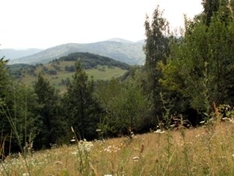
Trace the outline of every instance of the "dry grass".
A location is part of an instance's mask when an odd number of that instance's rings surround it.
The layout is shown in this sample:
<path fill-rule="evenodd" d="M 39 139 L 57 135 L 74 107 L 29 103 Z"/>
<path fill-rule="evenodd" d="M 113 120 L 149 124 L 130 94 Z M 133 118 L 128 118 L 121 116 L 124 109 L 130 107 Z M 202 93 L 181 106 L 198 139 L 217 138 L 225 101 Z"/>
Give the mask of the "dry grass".
<path fill-rule="evenodd" d="M 25 161 L 21 159 L 7 158 L 5 162 L 0 165 L 1 175 L 10 175 L 14 176 L 23 175 L 42 176 L 46 175 L 53 176 L 51 175 L 75 176 L 79 175 L 86 176 L 92 175 L 96 176 L 113 175 L 121 176 L 140 175 L 144 176 L 151 175 L 201 175 L 234 175 L 234 124 L 226 122 L 213 125 L 192 129 L 172 131 L 161 134 L 157 133 L 151 133 L 140 135 L 136 135 L 133 139 L 123 138 L 110 139 L 105 141 L 87 142 L 78 145 L 64 146 L 54 149 L 37 152 L 32 156 L 28 156 L 26 160 L 29 166 L 29 171 L 25 166 Z"/>

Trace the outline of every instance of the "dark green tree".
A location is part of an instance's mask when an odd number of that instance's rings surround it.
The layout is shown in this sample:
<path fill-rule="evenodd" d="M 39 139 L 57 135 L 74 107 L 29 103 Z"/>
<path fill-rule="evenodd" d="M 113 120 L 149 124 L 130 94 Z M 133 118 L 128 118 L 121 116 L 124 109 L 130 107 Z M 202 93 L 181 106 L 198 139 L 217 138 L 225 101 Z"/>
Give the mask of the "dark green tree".
<path fill-rule="evenodd" d="M 10 81 L 10 77 L 8 73 L 8 71 L 6 65 L 8 61 L 3 58 L 1 58 L 0 61 L 0 91 L 1 89 L 0 94 L 0 98 L 3 100 L 7 93 L 8 87 L 9 89 Z"/>
<path fill-rule="evenodd" d="M 69 122 L 69 125 L 72 126 L 80 139 L 92 139 L 95 137 L 96 133 L 96 125 L 99 114 L 98 111 L 98 106 L 93 96 L 94 88 L 94 82 L 89 80 L 87 75 L 83 69 L 80 61 L 77 61 L 75 65 L 76 69 L 76 71 L 70 84 L 68 85 L 67 92 L 64 96 L 64 101 L 63 99 L 65 111 L 65 115 Z"/>
<path fill-rule="evenodd" d="M 36 111 L 37 105 L 36 98 L 35 94 L 32 89 L 22 84 L 13 82 L 9 76 L 7 72 L 6 65 L 7 62 L 1 60 L 0 77 L 1 77 L 0 106 L 1 133 L 1 137 L 5 136 L 5 149 L 8 149 L 7 153 L 10 152 L 23 151 L 23 147 L 29 142 L 32 142 L 37 134 L 38 128 L 38 122 L 36 116 Z M 1 145 L 3 141 L 1 138 Z"/>
<path fill-rule="evenodd" d="M 9 122 L 7 119 L 7 115 L 6 113 L 8 106 L 7 102 L 8 100 L 9 91 L 11 86 L 11 82 L 10 79 L 6 65 L 8 61 L 3 58 L 1 58 L 0 61 L 0 119 L 1 123 L 0 125 L 1 131 L 1 135 L 0 144 L 3 145 L 5 140 L 7 140 L 6 141 L 5 145 L 7 142 L 9 145 L 10 141 L 11 127 Z M 1 151 L 1 154 L 4 154 L 5 152 L 6 151 Z M 11 107 L 8 108 L 10 108 L 13 106 L 10 104 Z"/>
<path fill-rule="evenodd" d="M 204 11 L 203 10 L 204 16 L 204 23 L 208 26 L 209 26 L 213 14 L 218 11 L 220 4 L 220 0 L 203 0 L 202 3 Z"/>
<path fill-rule="evenodd" d="M 42 73 L 41 72 L 38 76 L 37 80 L 34 85 L 34 90 L 37 96 L 37 100 L 39 105 L 38 112 L 37 111 L 41 124 L 40 129 L 40 133 L 38 134 L 35 142 L 37 147 L 39 148 L 44 147 L 50 147 L 50 144 L 59 143 L 65 142 L 62 140 L 66 137 L 67 125 L 66 120 L 61 115 L 61 111 L 62 111 L 59 97 L 58 92 L 54 89 L 56 88 L 52 87 L 47 79 L 43 77 Z"/>
<path fill-rule="evenodd" d="M 232 20 L 234 16 L 233 17 L 234 1 L 232 0 L 204 0 L 202 1 L 203 9 L 204 9 L 202 14 L 198 15 L 198 18 L 202 17 L 203 21 L 203 23 L 207 26 L 209 26 L 212 20 L 212 18 L 218 14 L 219 14 L 221 20 L 227 24 L 228 23 Z M 220 13 L 221 12 L 223 13 Z"/>

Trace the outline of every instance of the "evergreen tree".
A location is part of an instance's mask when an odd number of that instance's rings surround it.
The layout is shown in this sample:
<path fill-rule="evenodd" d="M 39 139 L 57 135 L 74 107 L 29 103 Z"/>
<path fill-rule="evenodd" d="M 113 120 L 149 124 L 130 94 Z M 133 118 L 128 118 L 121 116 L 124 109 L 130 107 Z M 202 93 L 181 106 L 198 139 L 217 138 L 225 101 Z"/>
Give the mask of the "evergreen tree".
<path fill-rule="evenodd" d="M 80 139 L 92 139 L 95 137 L 96 133 L 96 125 L 98 117 L 98 107 L 96 102 L 93 97 L 94 88 L 94 84 L 93 81 L 89 81 L 87 75 L 83 69 L 82 70 L 81 62 L 77 61 L 75 65 L 76 69 L 76 71 L 70 84 L 68 87 L 67 92 L 64 96 L 64 101 L 63 99 L 66 114 L 65 115 L 68 119 L 70 127 L 71 126 L 72 126 Z"/>
<path fill-rule="evenodd" d="M 50 147 L 50 144 L 58 143 L 59 142 L 63 142 L 62 140 L 66 135 L 66 130 L 65 128 L 67 127 L 66 122 L 61 115 L 60 99 L 59 98 L 58 93 L 55 89 L 55 88 L 51 86 L 48 80 L 43 77 L 42 73 L 40 73 L 37 80 L 34 85 L 34 90 L 37 96 L 37 100 L 39 105 L 38 112 L 37 112 L 41 123 L 40 130 L 40 132 L 36 139 L 36 144 L 37 148 L 46 147 Z"/>

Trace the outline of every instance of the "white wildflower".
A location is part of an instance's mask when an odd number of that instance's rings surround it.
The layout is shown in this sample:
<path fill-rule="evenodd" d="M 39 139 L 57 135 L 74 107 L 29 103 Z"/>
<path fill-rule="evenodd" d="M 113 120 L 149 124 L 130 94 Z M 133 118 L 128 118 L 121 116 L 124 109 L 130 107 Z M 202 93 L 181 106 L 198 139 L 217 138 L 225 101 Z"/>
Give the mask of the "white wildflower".
<path fill-rule="evenodd" d="M 69 141 L 72 143 L 74 143 L 76 141 L 75 137 L 71 137 L 73 138 Z"/>
<path fill-rule="evenodd" d="M 113 145 L 111 146 L 106 147 L 108 148 L 104 148 L 104 151 L 111 153 L 114 152 L 114 153 L 119 151 L 120 149 L 120 148 Z"/>
<path fill-rule="evenodd" d="M 23 173 L 22 176 L 29 176 L 29 173 Z"/>
<path fill-rule="evenodd" d="M 135 156 L 137 157 L 133 157 L 133 160 L 137 162 L 139 159 L 139 157 Z"/>
<path fill-rule="evenodd" d="M 206 122 L 204 121 L 200 121 L 200 124 L 204 124 Z"/>
<path fill-rule="evenodd" d="M 158 130 L 154 131 L 154 133 L 160 133 L 161 134 L 166 132 L 160 129 L 156 129 Z"/>

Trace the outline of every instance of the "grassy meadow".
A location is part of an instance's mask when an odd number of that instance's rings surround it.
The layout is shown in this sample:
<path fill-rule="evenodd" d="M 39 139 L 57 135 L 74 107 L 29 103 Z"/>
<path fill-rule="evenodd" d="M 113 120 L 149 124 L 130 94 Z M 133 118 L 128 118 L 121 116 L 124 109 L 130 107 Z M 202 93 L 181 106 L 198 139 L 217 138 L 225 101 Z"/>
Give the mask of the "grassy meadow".
<path fill-rule="evenodd" d="M 122 75 L 128 71 L 118 67 L 98 66 L 96 68 L 90 69 L 85 69 L 85 71 L 87 75 L 90 79 L 92 76 L 94 80 L 110 80 L 111 78 L 123 76 Z M 73 76 L 75 72 L 69 72 L 64 70 L 64 67 L 74 65 L 74 62 L 61 62 L 60 67 L 61 70 L 56 72 L 58 73 L 55 75 L 46 74 L 44 75 L 50 82 L 54 87 L 60 90 L 62 90 L 66 89 L 66 85 L 62 84 L 61 83 L 62 78 L 64 80 L 68 79 L 72 80 L 72 76 Z M 32 85 L 37 79 L 37 74 L 43 71 L 42 67 L 38 67 L 35 71 L 35 73 L 36 75 L 25 74 L 24 76 L 19 79 L 19 81 L 27 85 Z M 48 70 L 53 69 L 48 63 L 46 66 L 46 67 Z"/>
<path fill-rule="evenodd" d="M 170 175 L 172 176 L 185 175 L 191 176 L 206 175 L 221 175 L 225 176 L 230 175 L 234 175 L 234 123 L 230 122 L 220 122 L 196 128 L 172 130 L 170 131 L 153 131 L 150 133 L 132 136 L 134 138 L 123 137 L 110 139 L 91 141 L 80 141 L 70 145 L 59 146 L 48 150 L 39 151 L 32 154 L 28 154 L 25 158 L 19 154 L 7 157 L 4 162 L 0 162 L 0 174 L 4 176 L 56 176 L 146 176 Z"/>

